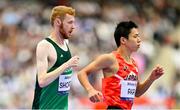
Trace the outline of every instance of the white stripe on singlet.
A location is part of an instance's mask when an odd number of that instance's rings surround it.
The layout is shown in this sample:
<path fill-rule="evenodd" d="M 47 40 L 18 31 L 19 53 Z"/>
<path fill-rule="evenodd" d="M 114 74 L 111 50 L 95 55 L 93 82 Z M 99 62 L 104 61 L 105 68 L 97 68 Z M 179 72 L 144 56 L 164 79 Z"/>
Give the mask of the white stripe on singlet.
<path fill-rule="evenodd" d="M 122 77 L 117 74 L 115 74 L 115 77 L 120 78 L 118 79 L 124 80 Z"/>

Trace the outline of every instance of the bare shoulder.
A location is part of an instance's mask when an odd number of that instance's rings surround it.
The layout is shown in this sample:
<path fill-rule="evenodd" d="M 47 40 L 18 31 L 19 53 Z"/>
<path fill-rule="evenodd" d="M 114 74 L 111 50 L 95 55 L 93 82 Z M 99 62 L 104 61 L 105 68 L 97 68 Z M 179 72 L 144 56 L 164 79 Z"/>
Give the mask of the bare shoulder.
<path fill-rule="evenodd" d="M 41 40 L 37 45 L 36 50 L 37 56 L 39 54 L 40 55 L 47 54 L 50 52 L 47 52 L 51 50 L 51 44 L 46 40 L 45 39 Z"/>
<path fill-rule="evenodd" d="M 103 54 L 98 57 L 99 58 L 105 60 L 111 61 L 115 60 L 115 58 L 113 54 L 111 53 L 106 53 L 108 54 Z"/>
<path fill-rule="evenodd" d="M 40 41 L 37 45 L 38 48 L 41 47 L 39 48 L 44 47 L 48 47 L 49 45 L 48 41 L 47 41 L 44 39 Z"/>
<path fill-rule="evenodd" d="M 116 60 L 113 54 L 111 53 L 106 53 L 108 54 L 103 54 L 97 57 L 96 60 L 97 61 L 101 62 L 105 64 L 109 65 L 113 64 Z"/>
<path fill-rule="evenodd" d="M 48 41 L 44 39 L 40 41 L 37 45 L 37 50 L 43 50 L 47 52 L 48 50 L 52 48 L 51 42 L 50 44 Z"/>

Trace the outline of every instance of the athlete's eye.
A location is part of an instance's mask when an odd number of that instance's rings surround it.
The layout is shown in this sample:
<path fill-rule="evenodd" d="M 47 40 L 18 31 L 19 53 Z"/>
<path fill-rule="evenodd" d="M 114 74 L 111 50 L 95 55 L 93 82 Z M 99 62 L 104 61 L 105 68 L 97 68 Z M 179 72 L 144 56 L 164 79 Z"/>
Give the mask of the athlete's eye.
<path fill-rule="evenodd" d="M 69 21 L 68 24 L 73 24 L 74 22 L 73 21 Z"/>
<path fill-rule="evenodd" d="M 139 36 L 141 35 L 137 34 L 133 36 L 134 38 L 141 37 Z"/>
<path fill-rule="evenodd" d="M 135 38 L 137 38 L 137 35 L 132 36 Z"/>

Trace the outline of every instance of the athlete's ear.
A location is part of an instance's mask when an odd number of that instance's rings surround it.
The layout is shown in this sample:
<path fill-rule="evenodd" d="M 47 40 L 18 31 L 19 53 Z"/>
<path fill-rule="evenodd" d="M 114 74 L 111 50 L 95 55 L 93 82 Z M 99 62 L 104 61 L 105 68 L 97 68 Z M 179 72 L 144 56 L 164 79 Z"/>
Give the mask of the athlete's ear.
<path fill-rule="evenodd" d="M 55 24 L 58 26 L 62 25 L 61 24 L 61 20 L 59 18 L 55 18 L 54 23 Z"/>
<path fill-rule="evenodd" d="M 126 44 L 124 43 L 128 40 L 124 37 L 121 37 L 120 40 L 121 44 Z"/>

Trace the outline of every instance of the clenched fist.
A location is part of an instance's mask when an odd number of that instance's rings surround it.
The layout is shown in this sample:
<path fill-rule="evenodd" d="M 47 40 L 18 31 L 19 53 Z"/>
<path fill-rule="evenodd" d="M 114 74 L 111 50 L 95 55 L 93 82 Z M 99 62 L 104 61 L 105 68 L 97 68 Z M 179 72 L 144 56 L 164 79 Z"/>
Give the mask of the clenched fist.
<path fill-rule="evenodd" d="M 79 62 L 79 56 L 74 56 L 66 62 L 67 67 L 70 68 L 72 67 L 73 68 L 78 66 Z"/>
<path fill-rule="evenodd" d="M 152 80 L 156 80 L 157 79 L 164 74 L 164 72 L 163 68 L 158 65 L 158 66 L 155 67 L 152 72 L 150 76 L 151 81 Z"/>

